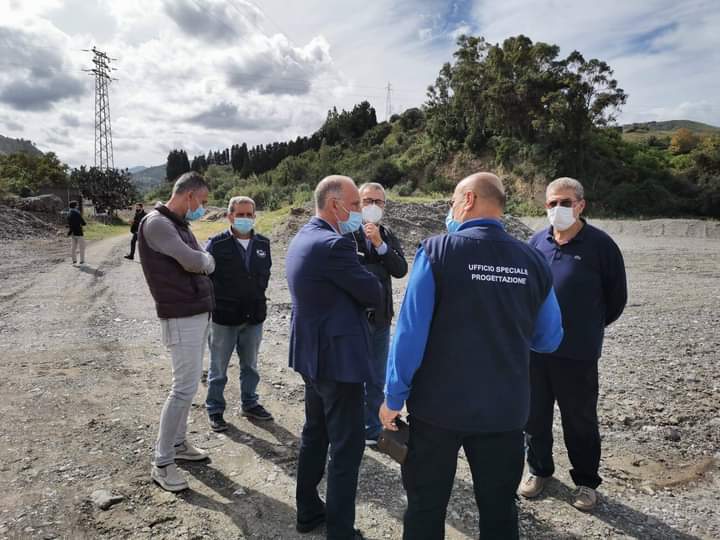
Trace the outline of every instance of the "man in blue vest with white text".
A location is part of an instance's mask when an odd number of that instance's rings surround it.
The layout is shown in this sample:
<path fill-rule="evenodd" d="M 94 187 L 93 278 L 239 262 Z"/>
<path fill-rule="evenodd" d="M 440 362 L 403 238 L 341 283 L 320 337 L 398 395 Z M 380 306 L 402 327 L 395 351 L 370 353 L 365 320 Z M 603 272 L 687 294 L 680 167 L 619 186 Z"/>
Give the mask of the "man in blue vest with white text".
<path fill-rule="evenodd" d="M 501 222 L 505 199 L 504 187 L 498 177 L 489 173 L 476 173 L 457 184 L 446 221 L 449 234 L 427 238 L 418 249 L 400 314 L 387 368 L 386 399 L 379 413 L 385 429 L 396 430 L 395 421 L 407 400 L 410 428 L 407 458 L 401 469 L 408 500 L 403 538 L 407 540 L 443 540 L 444 523 L 455 474 L 459 448 L 463 447 L 472 473 L 475 496 L 480 515 L 480 534 L 483 539 L 518 539 L 517 510 L 514 496 L 523 471 L 523 428 L 529 415 L 529 349 L 551 353 L 560 343 L 563 333 L 559 307 L 553 290 L 550 269 L 538 252 L 506 233 Z"/>

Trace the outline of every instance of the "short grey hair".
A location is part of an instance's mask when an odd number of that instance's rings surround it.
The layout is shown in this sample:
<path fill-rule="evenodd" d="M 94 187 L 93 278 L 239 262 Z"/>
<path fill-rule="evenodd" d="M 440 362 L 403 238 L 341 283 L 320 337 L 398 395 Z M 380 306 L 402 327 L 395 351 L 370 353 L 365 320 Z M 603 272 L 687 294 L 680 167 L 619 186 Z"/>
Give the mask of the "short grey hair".
<path fill-rule="evenodd" d="M 378 190 L 382 192 L 384 197 L 385 195 L 385 190 L 383 186 L 379 183 L 375 182 L 367 182 L 362 184 L 359 188 L 359 192 L 361 193 L 365 190 Z"/>
<path fill-rule="evenodd" d="M 328 199 L 337 198 L 342 198 L 343 191 L 343 187 L 348 181 L 354 185 L 354 181 L 350 177 L 339 175 L 329 175 L 319 182 L 314 192 L 315 205 L 317 210 L 323 210 L 327 203 Z"/>
<path fill-rule="evenodd" d="M 235 205 L 246 203 L 252 204 L 253 211 L 254 213 L 256 209 L 256 205 L 253 199 L 249 197 L 245 196 L 235 196 L 230 199 L 228 204 L 227 213 L 229 214 L 233 212 Z"/>
<path fill-rule="evenodd" d="M 553 190 L 570 190 L 574 191 L 577 200 L 584 200 L 584 189 L 582 185 L 578 180 L 568 177 L 560 177 L 549 183 L 546 189 L 546 195 Z"/>
<path fill-rule="evenodd" d="M 194 171 L 190 171 L 183 174 L 178 178 L 174 185 L 172 193 L 173 195 L 180 194 L 191 191 L 196 191 L 204 188 L 209 189 L 209 187 L 202 175 Z"/>

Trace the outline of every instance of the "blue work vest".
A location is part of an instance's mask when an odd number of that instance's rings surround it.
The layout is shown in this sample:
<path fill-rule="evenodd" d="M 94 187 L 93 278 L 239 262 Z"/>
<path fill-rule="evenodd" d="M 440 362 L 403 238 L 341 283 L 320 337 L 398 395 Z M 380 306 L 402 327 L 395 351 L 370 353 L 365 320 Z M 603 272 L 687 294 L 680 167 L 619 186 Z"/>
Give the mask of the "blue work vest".
<path fill-rule="evenodd" d="M 456 233 L 429 238 L 421 243 L 430 263 L 436 287 L 435 308 L 423 360 L 413 379 L 407 406 L 410 415 L 438 427 L 469 432 L 501 432 L 524 428 L 529 410 L 529 352 L 538 314 L 551 289 L 552 279 L 549 267 L 538 251 L 509 235 L 498 225 L 469 227 Z"/>

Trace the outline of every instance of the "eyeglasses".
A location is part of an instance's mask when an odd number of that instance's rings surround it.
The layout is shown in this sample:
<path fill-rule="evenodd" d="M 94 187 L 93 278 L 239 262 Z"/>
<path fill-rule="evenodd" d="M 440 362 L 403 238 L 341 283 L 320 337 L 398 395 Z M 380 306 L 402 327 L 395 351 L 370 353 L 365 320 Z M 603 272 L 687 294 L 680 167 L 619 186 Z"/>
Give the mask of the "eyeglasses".
<path fill-rule="evenodd" d="M 555 200 L 546 202 L 545 205 L 546 208 L 554 208 L 558 205 L 564 207 L 572 207 L 577 201 L 570 199 L 561 199 L 559 200 Z"/>
<path fill-rule="evenodd" d="M 384 199 L 363 198 L 362 201 L 362 205 L 364 206 L 368 206 L 374 204 L 381 208 L 385 206 L 386 202 Z"/>

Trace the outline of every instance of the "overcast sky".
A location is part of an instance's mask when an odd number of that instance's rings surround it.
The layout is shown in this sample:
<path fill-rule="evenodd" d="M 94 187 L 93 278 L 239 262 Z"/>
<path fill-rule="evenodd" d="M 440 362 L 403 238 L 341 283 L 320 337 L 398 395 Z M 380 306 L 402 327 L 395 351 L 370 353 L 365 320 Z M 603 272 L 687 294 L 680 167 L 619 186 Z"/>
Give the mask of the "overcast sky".
<path fill-rule="evenodd" d="M 720 0 L 482 0 L 468 1 L 414 0 L 189 0 L 0 0 L 0 135 L 30 139 L 43 151 L 53 151 L 71 165 L 93 164 L 93 80 L 81 69 L 91 67 L 91 54 L 82 50 L 96 46 L 115 58 L 117 80 L 109 88 L 116 167 L 162 164 L 171 148 L 185 148 L 190 155 L 243 142 L 256 144 L 308 135 L 320 126 L 329 107 L 347 108 L 367 98 L 377 110 L 379 121 L 385 118 L 385 86 L 391 82 L 393 113 L 424 103 L 426 85 L 433 83 L 443 62 L 450 60 L 458 34 L 479 34 L 494 43 L 521 32 L 534 40 L 559 44 L 564 56 L 576 48 L 587 58 L 596 57 L 608 62 L 630 98 L 619 121 L 625 122 L 690 118 L 720 126 Z"/>

